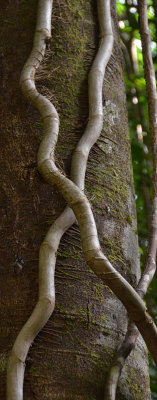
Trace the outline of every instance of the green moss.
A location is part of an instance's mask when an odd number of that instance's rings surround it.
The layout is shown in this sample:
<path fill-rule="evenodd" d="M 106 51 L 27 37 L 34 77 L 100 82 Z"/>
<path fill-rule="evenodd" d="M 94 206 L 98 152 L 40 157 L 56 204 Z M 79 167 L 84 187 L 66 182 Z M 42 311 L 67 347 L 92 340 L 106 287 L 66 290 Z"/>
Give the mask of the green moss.
<path fill-rule="evenodd" d="M 93 343 L 91 343 L 92 345 L 92 347 L 90 347 L 85 343 L 80 340 L 81 339 L 77 337 L 77 340 L 81 346 L 89 355 L 91 359 L 92 363 L 97 364 L 98 364 L 99 361 L 100 363 L 100 354 L 99 354 L 93 350 Z"/>
<path fill-rule="evenodd" d="M 93 160 L 92 163 L 90 162 L 87 169 L 86 180 L 86 184 L 87 192 L 91 197 L 91 201 L 94 206 L 96 206 L 100 213 L 108 214 L 115 218 L 122 219 L 128 223 L 132 224 L 132 220 L 129 214 L 127 209 L 126 204 L 128 204 L 129 188 L 129 183 L 127 175 L 125 175 L 122 166 L 116 165 L 117 161 L 111 162 L 101 163 L 96 160 Z"/>
<path fill-rule="evenodd" d="M 118 262 L 121 266 L 125 268 L 127 267 L 126 262 L 125 258 L 124 260 L 123 250 L 121 246 L 121 243 L 118 237 L 113 235 L 112 240 L 107 239 L 109 238 L 103 237 L 103 238 L 105 245 L 106 254 L 107 254 L 109 260 L 113 265 Z M 130 272 L 130 269 L 129 270 Z"/>
<path fill-rule="evenodd" d="M 67 158 L 72 149 L 74 144 L 71 140 L 71 134 L 73 129 L 76 129 L 76 125 L 79 118 L 79 98 L 82 82 L 87 79 L 87 72 L 84 63 L 84 59 L 89 38 L 86 32 L 85 23 L 85 11 L 87 7 L 85 0 L 82 1 L 82 6 L 73 0 L 70 2 L 67 0 L 59 12 L 60 13 L 59 20 L 53 17 L 52 24 L 53 28 L 52 35 L 52 56 L 47 66 L 49 74 L 48 81 L 49 88 L 54 92 L 54 102 L 57 106 L 57 109 L 60 113 L 60 135 L 59 142 L 57 145 L 57 151 L 60 156 Z M 62 69 L 58 68 L 60 64 L 62 64 Z M 66 139 L 66 147 L 64 146 Z"/>
<path fill-rule="evenodd" d="M 100 282 L 101 283 L 95 283 L 92 285 L 92 289 L 94 293 L 93 292 L 93 296 L 95 300 L 97 299 L 100 303 L 104 303 L 104 284 Z"/>
<path fill-rule="evenodd" d="M 128 215 L 126 218 L 126 220 L 129 224 L 129 225 L 133 226 L 132 225 L 134 221 L 134 217 L 132 215 Z"/>
<path fill-rule="evenodd" d="M 102 323 L 106 323 L 107 319 L 107 315 L 102 315 L 101 314 L 100 319 Z"/>
<path fill-rule="evenodd" d="M 82 258 L 82 250 L 76 249 L 77 248 L 73 246 L 72 248 L 66 250 L 60 249 L 58 251 L 58 255 L 63 258 L 69 258 L 73 259 L 77 261 L 80 261 Z M 63 273 L 70 276 L 67 272 L 63 271 L 61 272 Z"/>
<path fill-rule="evenodd" d="M 30 370 L 29 368 L 29 373 L 33 376 L 35 376 L 39 370 L 40 369 L 34 366 L 31 366 Z"/>
<path fill-rule="evenodd" d="M 56 303 L 55 306 L 55 311 L 63 312 L 64 310 L 64 308 L 62 304 Z"/>
<path fill-rule="evenodd" d="M 126 378 L 126 384 L 129 390 L 132 394 L 133 398 L 137 400 L 144 400 L 145 397 L 143 397 L 142 393 L 144 393 L 143 390 L 142 381 L 140 387 L 140 377 L 138 373 L 137 375 L 137 370 L 132 367 L 128 366 L 126 368 L 128 372 L 128 374 Z"/>
<path fill-rule="evenodd" d="M 5 372 L 5 371 L 7 367 L 7 355 L 4 353 L 3 352 L 0 356 L 0 372 L 3 372 L 1 373 Z"/>

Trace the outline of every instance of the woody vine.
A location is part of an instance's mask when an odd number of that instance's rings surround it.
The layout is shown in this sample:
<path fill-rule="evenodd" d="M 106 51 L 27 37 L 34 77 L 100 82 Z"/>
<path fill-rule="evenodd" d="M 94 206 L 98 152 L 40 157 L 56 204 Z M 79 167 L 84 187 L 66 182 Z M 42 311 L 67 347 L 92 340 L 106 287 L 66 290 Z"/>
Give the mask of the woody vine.
<path fill-rule="evenodd" d="M 62 174 L 55 164 L 54 153 L 59 131 L 59 116 L 53 104 L 45 97 L 38 92 L 35 85 L 35 74 L 45 54 L 46 44 L 51 38 L 51 17 L 53 0 L 39 0 L 37 21 L 32 52 L 25 64 L 21 74 L 20 83 L 24 95 L 39 111 L 43 119 L 45 134 L 38 151 L 38 168 L 45 180 L 59 191 L 68 204 L 64 211 L 49 230 L 40 248 L 39 261 L 39 298 L 32 314 L 17 337 L 8 361 L 7 386 L 7 400 L 23 400 L 23 383 L 26 357 L 30 346 L 38 333 L 46 323 L 54 309 L 55 301 L 54 273 L 55 269 L 56 255 L 62 235 L 77 220 L 79 225 L 83 251 L 88 264 L 98 277 L 105 282 L 125 306 L 133 323 L 129 323 L 128 331 L 125 342 L 120 350 L 107 379 L 105 390 L 105 399 L 114 399 L 120 371 L 136 340 L 139 330 L 142 335 L 155 362 L 157 363 L 157 329 L 152 319 L 147 312 L 145 304 L 141 298 L 146 292 L 148 286 L 155 272 L 156 256 L 157 190 L 156 180 L 157 168 L 156 152 L 157 144 L 157 101 L 155 79 L 150 50 L 150 38 L 147 20 L 147 2 L 139 0 L 139 6 L 141 25 L 141 34 L 145 57 L 144 61 L 149 103 L 150 127 L 154 157 L 153 196 L 153 212 L 146 269 L 139 283 L 137 291 L 117 272 L 101 250 L 94 218 L 89 202 L 84 193 L 84 183 L 86 168 L 89 152 L 101 133 L 103 120 L 102 95 L 102 87 L 106 66 L 111 55 L 113 42 L 112 24 L 110 12 L 110 0 L 97 0 L 100 39 L 98 50 L 89 74 L 89 117 L 87 127 L 74 152 L 71 167 L 71 180 Z"/>

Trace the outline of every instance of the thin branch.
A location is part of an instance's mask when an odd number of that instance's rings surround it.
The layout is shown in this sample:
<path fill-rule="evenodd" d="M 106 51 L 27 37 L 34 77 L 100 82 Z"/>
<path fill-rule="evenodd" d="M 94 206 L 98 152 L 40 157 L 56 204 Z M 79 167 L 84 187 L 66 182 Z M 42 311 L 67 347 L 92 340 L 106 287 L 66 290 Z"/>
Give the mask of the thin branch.
<path fill-rule="evenodd" d="M 151 40 L 147 15 L 147 0 L 139 0 L 139 13 L 140 29 L 142 44 L 142 49 L 144 65 L 144 71 L 146 82 L 148 101 L 148 107 L 150 126 L 150 132 L 153 156 L 153 188 L 152 211 L 152 216 L 149 235 L 149 239 L 147 259 L 145 269 L 137 287 L 137 293 L 143 298 L 146 293 L 155 273 L 156 269 L 157 234 L 157 100 L 156 81 L 151 50 Z M 121 371 L 128 356 L 134 347 L 139 333 L 137 328 L 134 323 L 130 321 L 125 339 L 118 351 L 107 376 L 104 397 L 105 400 L 115 400 L 116 396 L 116 391 Z"/>

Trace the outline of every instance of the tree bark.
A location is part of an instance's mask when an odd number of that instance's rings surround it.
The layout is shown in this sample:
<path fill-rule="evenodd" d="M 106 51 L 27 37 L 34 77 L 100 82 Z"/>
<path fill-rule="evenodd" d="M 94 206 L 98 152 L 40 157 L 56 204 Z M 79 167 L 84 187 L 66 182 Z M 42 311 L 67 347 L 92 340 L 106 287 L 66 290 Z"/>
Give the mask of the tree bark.
<path fill-rule="evenodd" d="M 27 104 L 22 95 L 18 83 L 22 67 L 31 49 L 36 17 L 37 2 L 33 0 L 26 1 L 0 1 L 3 25 L 1 43 L 1 53 L 2 95 L 3 105 L 1 119 L 2 130 L 1 143 L 2 204 L 1 267 L 0 281 L 1 291 L 0 365 L 1 379 L 0 390 L 1 400 L 5 399 L 6 361 L 9 352 L 19 331 L 31 313 L 37 300 L 38 280 L 38 254 L 40 245 L 49 227 L 64 209 L 65 203 L 61 196 L 44 181 L 37 171 L 36 155 L 43 133 L 43 128 L 40 116 L 31 104 Z M 64 234 L 58 253 L 55 279 L 56 291 L 56 305 L 53 315 L 33 343 L 27 359 L 24 392 L 24 399 L 31 400 L 39 399 L 80 400 L 103 400 L 105 376 L 118 345 L 122 342 L 127 328 L 127 316 L 123 305 L 87 266 L 83 257 L 78 226 L 76 224 Z M 135 287 L 140 275 L 136 221 L 127 116 L 120 45 L 115 10 L 113 1 L 112 8 L 113 27 L 115 39 L 113 53 L 106 70 L 103 89 L 104 113 L 104 122 L 102 134 L 90 152 L 86 176 L 85 192 L 92 205 L 97 224 L 100 242 L 104 253 L 120 273 Z M 57 164 L 69 177 L 70 169 L 71 155 L 86 125 L 88 117 L 87 76 L 98 46 L 98 27 L 95 1 L 54 0 L 52 23 L 52 41 L 47 44 L 47 55 L 37 75 L 38 90 L 52 98 L 60 117 L 60 133 L 56 153 Z M 149 384 L 147 373 L 147 353 L 141 336 L 134 351 L 130 356 L 122 373 L 117 395 L 117 399 L 150 399 Z"/>

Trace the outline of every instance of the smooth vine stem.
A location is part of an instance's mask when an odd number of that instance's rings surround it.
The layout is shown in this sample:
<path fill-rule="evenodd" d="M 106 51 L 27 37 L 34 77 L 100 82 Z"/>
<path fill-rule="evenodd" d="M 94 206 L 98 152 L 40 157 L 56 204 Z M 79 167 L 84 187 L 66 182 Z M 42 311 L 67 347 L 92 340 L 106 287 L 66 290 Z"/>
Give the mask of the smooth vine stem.
<path fill-rule="evenodd" d="M 122 344 L 118 350 L 113 361 L 106 378 L 105 383 L 104 400 L 115 400 L 116 398 L 116 393 L 117 387 L 122 369 L 128 356 L 133 348 L 136 342 L 139 332 L 135 324 L 135 323 L 130 320 L 129 319 L 128 327 L 124 342 Z"/>
<path fill-rule="evenodd" d="M 23 384 L 25 365 L 25 361 L 28 350 L 38 332 L 40 331 L 47 321 L 51 314 L 54 308 L 55 301 L 54 278 L 53 265 L 55 261 L 55 254 L 53 248 L 45 245 L 40 254 L 39 271 L 39 298 L 32 314 L 20 332 L 15 342 L 8 360 L 7 369 L 7 400 L 23 400 Z M 38 11 L 36 27 L 32 51 L 23 69 L 21 76 L 21 85 L 27 88 L 27 92 L 32 103 L 35 104 L 38 100 L 38 109 L 42 108 L 42 96 L 36 91 L 34 80 L 35 72 L 44 56 L 46 45 L 46 39 L 51 36 L 51 17 L 53 0 L 39 0 Z M 49 101 L 45 99 L 44 107 L 45 111 L 45 117 L 54 111 L 56 115 L 56 111 Z"/>
<path fill-rule="evenodd" d="M 102 89 L 105 71 L 106 66 L 110 58 L 112 52 L 113 42 L 113 36 L 111 19 L 110 6 L 110 0 L 97 0 L 98 15 L 99 23 L 99 47 L 98 51 L 91 68 L 88 79 L 88 88 L 89 110 L 89 120 L 87 126 L 83 135 L 75 149 L 72 159 L 71 176 L 72 181 L 82 190 L 84 190 L 85 175 L 87 162 L 89 153 L 90 150 L 99 137 L 103 126 L 103 114 L 102 93 Z"/>
<path fill-rule="evenodd" d="M 157 240 L 157 101 L 156 80 L 152 57 L 151 46 L 151 38 L 148 24 L 147 9 L 147 0 L 139 0 L 138 4 L 139 10 L 140 31 L 142 43 L 142 49 L 144 66 L 144 70 L 148 100 L 148 108 L 150 127 L 150 132 L 153 156 L 153 189 L 152 212 L 152 216 L 149 235 L 149 240 L 147 257 L 145 269 L 137 287 L 137 292 L 142 298 L 144 297 L 156 271 L 156 262 Z M 115 400 L 116 396 L 116 391 L 121 371 L 125 363 L 126 359 L 134 347 L 139 334 L 139 332 L 135 324 L 131 321 L 129 321 L 127 333 L 124 341 L 120 347 L 113 362 L 106 379 L 106 383 L 104 395 L 104 400 Z"/>
<path fill-rule="evenodd" d="M 54 275 L 56 255 L 60 240 L 65 231 L 74 223 L 76 219 L 72 209 L 67 206 L 64 211 L 49 230 L 40 248 L 39 263 L 39 297 L 38 302 L 31 316 L 22 329 L 17 338 L 8 361 L 7 374 L 7 400 L 22 400 L 23 396 L 24 363 L 30 346 L 38 332 L 40 331 L 53 311 L 55 300 Z M 86 165 L 90 149 L 101 133 L 103 121 L 102 104 L 102 86 L 106 65 L 110 57 L 112 51 L 113 39 L 110 11 L 110 0 L 107 0 L 105 5 L 103 1 L 98 1 L 98 9 L 100 25 L 100 44 L 98 52 L 89 75 L 89 121 L 83 137 L 79 143 L 76 151 L 73 156 L 72 167 L 72 178 L 83 190 Z M 52 116 L 58 123 L 59 118 L 55 109 L 49 101 L 38 93 L 35 87 L 35 73 L 44 55 L 46 39 L 51 36 L 51 11 L 53 1 L 39 0 L 38 13 L 36 29 L 34 40 L 33 49 L 22 71 L 20 81 L 22 89 L 27 98 L 39 109 L 43 117 L 44 124 L 47 128 L 47 119 L 50 130 L 54 125 L 49 122 Z M 86 146 L 86 151 L 82 153 L 82 147 Z M 57 143 L 52 140 L 51 145 Z M 82 176 L 80 173 L 80 162 L 81 166 Z M 95 98 L 92 97 L 95 91 Z M 50 131 L 46 129 L 48 135 Z"/>

